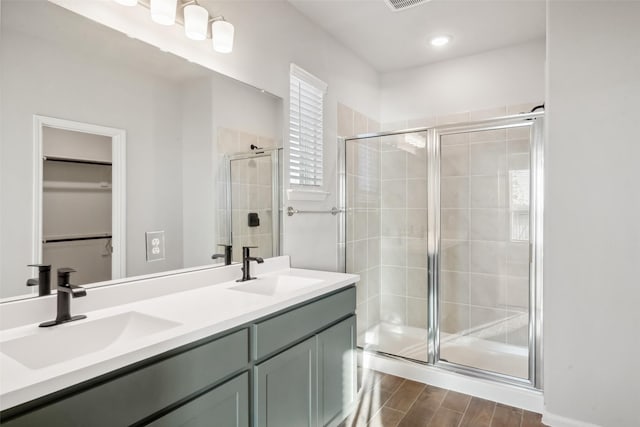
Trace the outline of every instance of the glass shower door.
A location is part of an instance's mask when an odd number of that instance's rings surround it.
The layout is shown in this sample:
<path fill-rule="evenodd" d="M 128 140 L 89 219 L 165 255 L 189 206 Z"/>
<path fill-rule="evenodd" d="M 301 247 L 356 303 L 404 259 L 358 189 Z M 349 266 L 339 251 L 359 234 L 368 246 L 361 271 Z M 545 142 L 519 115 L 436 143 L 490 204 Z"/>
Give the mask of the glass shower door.
<path fill-rule="evenodd" d="M 436 149 L 439 153 L 439 199 L 434 206 L 436 211 L 437 247 L 438 340 L 439 350 L 436 361 L 462 366 L 475 370 L 488 371 L 525 380 L 530 378 L 530 351 L 532 344 L 532 277 L 530 248 L 532 244 L 531 163 L 531 128 L 534 122 L 523 120 L 480 126 L 435 130 Z"/>

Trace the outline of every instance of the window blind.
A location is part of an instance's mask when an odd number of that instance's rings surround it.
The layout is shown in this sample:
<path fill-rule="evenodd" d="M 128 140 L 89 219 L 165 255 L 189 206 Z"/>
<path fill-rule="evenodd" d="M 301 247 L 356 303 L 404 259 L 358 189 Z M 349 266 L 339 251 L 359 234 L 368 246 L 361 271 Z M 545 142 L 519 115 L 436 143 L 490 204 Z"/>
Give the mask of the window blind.
<path fill-rule="evenodd" d="M 327 85 L 319 79 L 293 64 L 292 63 L 290 77 L 290 105 L 289 128 L 289 179 L 291 184 L 295 185 L 321 187 L 323 182 L 323 100 Z"/>

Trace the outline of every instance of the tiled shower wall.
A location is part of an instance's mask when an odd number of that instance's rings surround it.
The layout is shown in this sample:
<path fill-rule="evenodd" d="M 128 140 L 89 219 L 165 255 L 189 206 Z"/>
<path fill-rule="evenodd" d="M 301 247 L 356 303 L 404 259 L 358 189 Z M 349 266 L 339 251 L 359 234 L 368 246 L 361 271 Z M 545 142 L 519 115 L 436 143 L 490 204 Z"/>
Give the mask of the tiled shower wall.
<path fill-rule="evenodd" d="M 511 239 L 512 213 L 507 195 L 509 171 L 527 169 L 529 160 L 527 130 L 510 130 L 449 137 L 442 152 L 442 222 L 441 331 L 452 333 L 474 333 L 483 338 L 518 345 L 526 345 L 527 325 L 525 313 L 528 309 L 528 243 Z M 408 138 L 404 135 L 347 142 L 347 206 L 351 208 L 347 215 L 347 271 L 360 274 L 363 279 L 358 288 L 358 326 L 360 334 L 380 321 L 423 328 L 427 326 L 427 268 L 426 153 L 419 143 L 425 133 L 415 133 Z M 388 130 L 466 122 L 530 111 L 535 103 L 383 125 Z M 339 135 L 352 135 L 375 131 L 369 120 L 341 104 L 338 111 Z"/>
<path fill-rule="evenodd" d="M 271 157 L 260 157 L 251 159 L 233 160 L 231 170 L 231 186 L 233 205 L 232 214 L 233 242 L 233 262 L 242 262 L 242 246 L 258 246 L 252 250 L 252 256 L 269 257 L 273 256 L 272 249 L 272 174 Z M 218 202 L 219 234 L 226 240 L 230 226 L 227 222 L 227 192 L 228 186 L 226 174 L 225 155 L 242 152 L 249 152 L 251 143 L 262 148 L 274 148 L 276 144 L 273 138 L 260 136 L 241 131 L 224 128 L 218 128 L 218 158 L 220 158 L 220 175 L 218 179 L 218 190 L 219 198 Z M 248 212 L 257 212 L 260 219 L 260 225 L 256 227 L 248 227 Z"/>
<path fill-rule="evenodd" d="M 347 272 L 359 274 L 361 279 L 357 286 L 357 323 L 359 336 L 380 321 L 380 280 L 381 276 L 380 249 L 380 140 L 375 138 L 356 142 L 347 142 L 347 205 L 348 209 L 346 214 L 347 228 L 346 244 L 347 252 Z M 380 128 L 377 122 L 341 104 L 338 104 L 338 135 L 345 137 L 371 132 L 378 132 Z"/>

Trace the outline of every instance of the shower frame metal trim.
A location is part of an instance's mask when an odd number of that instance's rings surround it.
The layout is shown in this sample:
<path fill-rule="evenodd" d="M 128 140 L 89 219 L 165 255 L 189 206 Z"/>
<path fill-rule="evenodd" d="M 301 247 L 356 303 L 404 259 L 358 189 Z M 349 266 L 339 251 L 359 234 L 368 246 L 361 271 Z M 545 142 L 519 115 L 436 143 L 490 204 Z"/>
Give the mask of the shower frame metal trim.
<path fill-rule="evenodd" d="M 245 160 L 268 156 L 271 160 L 271 178 L 272 192 L 271 196 L 272 216 L 272 256 L 279 256 L 281 251 L 280 232 L 280 218 L 281 214 L 280 203 L 280 158 L 279 154 L 282 149 L 278 147 L 274 148 L 266 148 L 255 151 L 229 154 L 225 155 L 226 200 L 226 214 L 227 236 L 228 244 L 233 244 L 232 197 L 231 162 L 238 160 Z"/>

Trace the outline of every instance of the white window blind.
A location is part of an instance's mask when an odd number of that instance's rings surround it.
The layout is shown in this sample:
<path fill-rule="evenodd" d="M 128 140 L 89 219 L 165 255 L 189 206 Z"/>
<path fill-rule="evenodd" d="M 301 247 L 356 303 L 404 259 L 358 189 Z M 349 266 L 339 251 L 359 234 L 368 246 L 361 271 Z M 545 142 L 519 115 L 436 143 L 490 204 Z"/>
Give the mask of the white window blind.
<path fill-rule="evenodd" d="M 289 180 L 292 185 L 321 187 L 323 182 L 323 100 L 327 87 L 325 83 L 294 64 L 291 64 L 290 79 L 290 105 L 289 128 L 290 134 L 289 143 Z"/>

